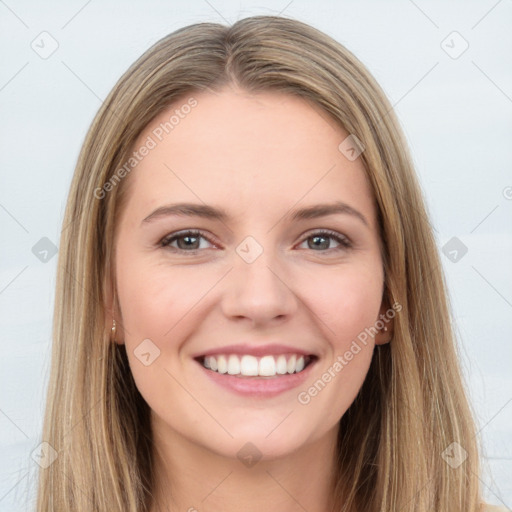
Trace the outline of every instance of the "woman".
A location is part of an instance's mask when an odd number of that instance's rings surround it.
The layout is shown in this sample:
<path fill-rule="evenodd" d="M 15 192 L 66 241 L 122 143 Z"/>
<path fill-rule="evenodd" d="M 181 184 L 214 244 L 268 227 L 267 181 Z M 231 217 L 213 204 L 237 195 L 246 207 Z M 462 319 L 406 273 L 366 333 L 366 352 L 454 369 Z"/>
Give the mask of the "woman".
<path fill-rule="evenodd" d="M 97 114 L 81 151 L 69 197 L 60 248 L 52 365 L 43 437 L 56 453 L 40 477 L 37 511 L 289 510 L 328 511 L 482 511 L 475 428 L 459 371 L 442 272 L 427 213 L 399 125 L 387 99 L 369 72 L 346 48 L 310 26 L 284 17 L 260 16 L 240 20 L 230 27 L 205 23 L 182 28 L 153 45 L 121 78 Z"/>

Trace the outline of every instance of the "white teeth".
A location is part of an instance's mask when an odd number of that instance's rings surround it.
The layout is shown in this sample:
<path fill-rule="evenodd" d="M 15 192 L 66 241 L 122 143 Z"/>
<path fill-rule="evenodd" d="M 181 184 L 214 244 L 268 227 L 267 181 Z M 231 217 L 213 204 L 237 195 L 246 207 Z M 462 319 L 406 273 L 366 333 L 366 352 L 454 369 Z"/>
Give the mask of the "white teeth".
<path fill-rule="evenodd" d="M 230 355 L 228 361 L 228 368 L 227 373 L 231 375 L 236 375 L 240 373 L 240 362 L 239 358 L 235 355 Z"/>
<path fill-rule="evenodd" d="M 269 355 L 270 356 L 265 356 L 260 359 L 259 366 L 259 375 L 264 376 L 271 376 L 276 375 L 276 366 L 275 362 L 274 357 Z"/>
<path fill-rule="evenodd" d="M 239 356 L 235 354 L 228 355 L 206 356 L 203 360 L 203 366 L 219 373 L 224 374 L 246 376 L 259 376 L 270 377 L 278 375 L 292 374 L 301 372 L 305 367 L 310 358 L 295 354 L 289 355 L 282 354 L 278 356 L 267 355 L 260 358 L 250 355 Z"/>
<path fill-rule="evenodd" d="M 241 358 L 240 369 L 240 374 L 247 376 L 257 376 L 259 369 L 258 360 L 256 357 L 249 355 L 245 355 Z"/>
<path fill-rule="evenodd" d="M 286 374 L 287 372 L 287 365 L 286 358 L 284 355 L 280 355 L 277 359 L 276 364 L 276 370 L 277 374 Z"/>
<path fill-rule="evenodd" d="M 288 373 L 292 373 L 295 371 L 296 363 L 296 356 L 294 355 L 292 355 L 288 361 L 287 366 L 287 371 Z"/>
<path fill-rule="evenodd" d="M 217 371 L 222 374 L 228 373 L 227 372 L 228 367 L 227 365 L 227 361 L 225 356 L 221 355 L 216 358 L 212 356 L 210 357 L 210 361 L 213 359 L 217 359 L 218 369 Z"/>

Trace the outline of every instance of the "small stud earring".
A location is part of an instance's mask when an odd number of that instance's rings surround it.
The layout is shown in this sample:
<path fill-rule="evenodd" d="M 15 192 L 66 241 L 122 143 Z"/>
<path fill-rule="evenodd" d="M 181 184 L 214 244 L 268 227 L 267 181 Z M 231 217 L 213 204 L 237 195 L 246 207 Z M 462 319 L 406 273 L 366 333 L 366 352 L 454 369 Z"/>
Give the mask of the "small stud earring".
<path fill-rule="evenodd" d="M 388 330 L 388 329 L 385 325 L 383 329 L 386 333 Z"/>
<path fill-rule="evenodd" d="M 116 328 L 116 323 L 114 318 L 111 330 L 112 337 L 114 342 L 116 341 L 116 333 L 117 329 Z"/>

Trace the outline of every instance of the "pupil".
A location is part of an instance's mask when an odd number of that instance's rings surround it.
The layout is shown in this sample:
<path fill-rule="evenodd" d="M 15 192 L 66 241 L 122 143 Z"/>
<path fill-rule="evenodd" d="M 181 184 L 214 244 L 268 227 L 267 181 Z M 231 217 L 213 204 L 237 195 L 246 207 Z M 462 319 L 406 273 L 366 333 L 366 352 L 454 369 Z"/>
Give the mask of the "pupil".
<path fill-rule="evenodd" d="M 313 236 L 314 243 L 317 244 L 315 243 L 319 240 L 322 240 L 326 241 L 327 239 L 326 237 L 322 236 Z M 327 247 L 325 241 L 322 247 L 325 248 L 328 248 L 329 243 L 327 241 Z M 315 245 L 315 247 L 318 248 L 319 246 L 320 245 Z"/>
<path fill-rule="evenodd" d="M 197 237 L 188 235 L 182 237 L 182 240 L 186 241 L 185 243 L 185 247 L 191 248 L 190 247 L 195 244 L 193 243 L 197 243 Z M 192 241 L 190 244 L 189 242 L 192 240 Z"/>

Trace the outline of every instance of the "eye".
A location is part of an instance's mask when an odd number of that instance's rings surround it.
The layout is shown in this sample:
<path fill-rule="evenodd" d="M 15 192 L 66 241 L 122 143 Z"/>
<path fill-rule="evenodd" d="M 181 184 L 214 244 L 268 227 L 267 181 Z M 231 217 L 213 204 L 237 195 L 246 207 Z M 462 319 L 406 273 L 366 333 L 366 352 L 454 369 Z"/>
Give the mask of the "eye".
<path fill-rule="evenodd" d="M 338 251 L 339 250 L 348 249 L 352 247 L 350 240 L 346 237 L 334 231 L 324 230 L 313 233 L 306 237 L 302 243 L 312 240 L 312 244 L 308 244 L 308 248 L 312 248 L 316 251 L 323 249 Z M 340 246 L 332 248 L 329 247 L 330 243 L 329 239 L 335 240 Z M 329 252 L 324 250 L 323 252 Z"/>
<path fill-rule="evenodd" d="M 194 254 L 207 247 L 201 246 L 201 239 L 206 241 L 211 244 L 216 245 L 200 231 L 196 230 L 187 230 L 181 232 L 173 233 L 164 238 L 160 243 L 161 246 L 177 252 Z M 311 234 L 303 240 L 302 244 L 310 240 L 313 242 L 307 247 L 317 252 L 327 252 L 348 249 L 352 247 L 350 240 L 343 235 L 334 231 L 326 230 L 322 230 Z M 328 247 L 331 245 L 330 240 L 334 240 L 338 245 L 338 247 Z M 175 243 L 178 245 L 173 245 Z"/>
<path fill-rule="evenodd" d="M 189 230 L 181 232 L 174 233 L 166 237 L 160 242 L 161 246 L 169 248 L 179 252 L 185 252 L 194 253 L 203 248 L 200 242 L 201 239 L 205 240 L 209 243 L 213 243 L 199 231 L 195 230 Z M 170 245 L 177 241 L 177 247 Z"/>

